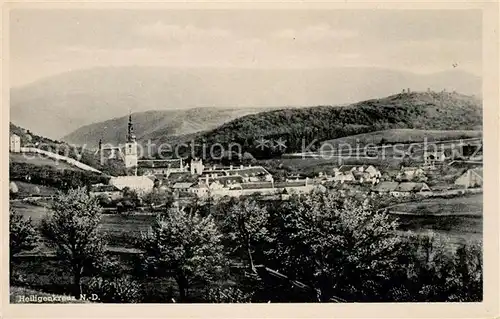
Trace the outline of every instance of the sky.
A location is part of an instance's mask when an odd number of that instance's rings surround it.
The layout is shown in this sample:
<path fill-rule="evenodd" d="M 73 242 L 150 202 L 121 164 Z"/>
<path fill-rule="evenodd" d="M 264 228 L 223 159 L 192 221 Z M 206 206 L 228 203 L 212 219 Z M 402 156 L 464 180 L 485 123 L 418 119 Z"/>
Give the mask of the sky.
<path fill-rule="evenodd" d="M 10 86 L 21 86 L 49 76 L 74 70 L 105 66 L 165 66 L 183 68 L 295 68 L 304 69 L 348 66 L 353 67 L 376 67 L 420 73 L 434 73 L 455 68 L 481 76 L 482 30 L 481 12 L 472 10 L 306 10 L 136 10 L 15 9 L 10 12 Z"/>

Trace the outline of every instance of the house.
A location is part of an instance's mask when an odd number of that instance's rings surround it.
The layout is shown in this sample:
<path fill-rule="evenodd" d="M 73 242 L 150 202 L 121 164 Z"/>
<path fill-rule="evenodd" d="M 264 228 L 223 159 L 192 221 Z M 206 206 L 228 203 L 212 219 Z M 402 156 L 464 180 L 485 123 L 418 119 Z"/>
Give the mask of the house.
<path fill-rule="evenodd" d="M 351 173 L 354 177 L 355 181 L 360 184 L 372 184 L 372 185 L 376 184 L 380 181 L 380 177 L 376 177 L 380 174 L 375 174 L 373 175 L 366 171 L 362 172 L 356 171 L 351 172 Z"/>
<path fill-rule="evenodd" d="M 174 184 L 178 182 L 184 182 L 196 180 L 191 177 L 191 175 L 190 172 L 171 172 L 166 179 L 170 184 Z"/>
<path fill-rule="evenodd" d="M 89 192 L 90 196 L 105 196 L 107 197 L 111 200 L 115 200 L 119 199 L 123 197 L 122 191 L 116 187 L 112 185 L 108 185 L 100 183 L 101 184 L 95 184 L 90 186 Z"/>
<path fill-rule="evenodd" d="M 144 175 L 155 175 L 162 174 L 168 177 L 172 173 L 184 172 L 188 172 L 188 165 L 184 165 L 182 158 L 178 159 L 167 159 L 155 160 L 151 159 L 145 160 L 138 160 L 138 168 L 142 170 Z"/>
<path fill-rule="evenodd" d="M 483 172 L 482 168 L 476 168 L 472 169 L 469 169 L 463 174 L 455 180 L 454 184 L 466 188 L 482 187 L 483 185 Z"/>
<path fill-rule="evenodd" d="M 392 192 L 397 188 L 399 184 L 398 182 L 387 181 L 383 181 L 381 182 L 372 188 L 372 192 L 373 192 L 381 194 L 389 194 Z"/>
<path fill-rule="evenodd" d="M 378 178 L 380 179 L 382 175 L 380 171 L 372 165 L 370 165 L 363 171 L 370 175 L 370 178 Z"/>
<path fill-rule="evenodd" d="M 176 191 L 186 191 L 191 188 L 194 184 L 195 183 L 189 182 L 176 182 L 172 187 L 173 190 Z"/>
<path fill-rule="evenodd" d="M 391 192 L 391 196 L 392 195 L 396 197 L 404 196 L 408 196 L 412 194 L 424 195 L 424 196 L 433 194 L 432 193 L 432 192 L 428 185 L 424 183 L 406 182 L 401 182 L 396 188 L 396 189 Z"/>
<path fill-rule="evenodd" d="M 260 166 L 251 166 L 245 167 L 241 166 L 235 169 L 230 167 L 230 169 L 225 171 L 227 175 L 231 176 L 232 175 L 237 175 L 242 176 L 245 182 L 253 182 L 262 181 L 273 182 L 273 177 L 264 167 Z"/>
<path fill-rule="evenodd" d="M 427 150 L 424 154 L 424 165 L 434 167 L 437 163 L 441 163 L 445 161 L 447 157 L 444 151 L 427 152 Z"/>
<path fill-rule="evenodd" d="M 21 140 L 19 136 L 15 134 L 11 134 L 10 137 L 9 151 L 15 153 L 19 153 L 21 150 Z"/>
<path fill-rule="evenodd" d="M 204 183 L 198 183 L 198 184 L 191 186 L 188 191 L 194 194 L 198 197 L 200 198 L 204 198 L 208 196 L 210 193 L 208 185 Z"/>
<path fill-rule="evenodd" d="M 128 188 L 137 192 L 142 193 L 148 192 L 152 190 L 154 186 L 154 181 L 149 178 L 145 176 L 119 176 L 117 177 L 112 177 L 109 182 L 109 184 L 114 186 L 120 190 L 123 190 L 124 188 Z"/>
<path fill-rule="evenodd" d="M 338 168 L 333 168 L 334 176 L 340 175 L 347 174 L 350 172 L 357 171 L 363 171 L 363 168 L 361 168 L 361 170 L 355 165 L 343 165 Z"/>
<path fill-rule="evenodd" d="M 199 185 L 203 183 L 207 185 L 211 188 L 217 188 L 226 187 L 230 188 L 242 184 L 244 181 L 243 177 L 238 175 L 230 176 L 213 176 L 211 177 L 207 175 L 206 175 L 202 177 L 199 177 L 198 181 Z M 210 186 L 212 185 L 221 185 L 219 186 Z"/>
<path fill-rule="evenodd" d="M 424 171 L 422 168 L 418 167 L 401 167 L 400 171 L 399 172 L 396 177 L 399 180 L 411 181 L 414 179 L 425 176 Z"/>

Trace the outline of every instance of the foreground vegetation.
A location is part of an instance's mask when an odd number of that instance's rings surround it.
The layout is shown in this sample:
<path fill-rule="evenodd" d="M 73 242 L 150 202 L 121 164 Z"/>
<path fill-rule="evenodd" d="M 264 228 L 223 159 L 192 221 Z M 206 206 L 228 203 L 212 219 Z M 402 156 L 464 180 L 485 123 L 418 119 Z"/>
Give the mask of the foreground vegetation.
<path fill-rule="evenodd" d="M 80 188 L 58 196 L 52 207 L 52 213 L 46 216 L 39 227 L 15 214 L 11 213 L 11 286 L 35 289 L 51 293 L 72 294 L 79 298 L 80 293 L 97 294 L 100 302 L 224 302 L 387 301 L 482 301 L 482 263 L 481 242 L 467 242 L 451 250 L 444 237 L 431 233 L 399 235 L 397 220 L 375 208 L 368 199 L 359 199 L 328 193 L 314 193 L 308 196 L 292 197 L 290 201 L 264 203 L 255 198 L 231 199 L 203 205 L 195 205 L 186 210 L 167 208 L 151 220 L 149 231 L 141 231 L 131 243 L 139 253 L 111 254 L 105 250 L 110 243 L 107 232 L 99 231 L 102 217 L 98 199 L 88 197 L 85 189 Z M 42 262 L 39 257 L 23 257 L 19 252 L 41 243 L 52 248 L 53 253 Z"/>

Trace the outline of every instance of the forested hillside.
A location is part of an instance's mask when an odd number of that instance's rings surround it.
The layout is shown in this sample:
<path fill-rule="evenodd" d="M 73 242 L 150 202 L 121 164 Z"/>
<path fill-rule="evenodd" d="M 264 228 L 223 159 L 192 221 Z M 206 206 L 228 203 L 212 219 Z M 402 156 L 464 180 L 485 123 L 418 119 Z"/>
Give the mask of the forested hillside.
<path fill-rule="evenodd" d="M 342 107 L 322 106 L 308 108 L 279 110 L 245 116 L 223 125 L 216 129 L 203 134 L 199 139 L 205 140 L 209 144 L 216 143 L 239 143 L 244 146 L 244 151 L 250 151 L 255 155 L 262 157 L 274 156 L 283 152 L 296 152 L 301 150 L 303 144 L 308 145 L 312 142 L 317 146 L 323 141 L 352 135 L 390 129 L 405 128 L 433 130 L 481 130 L 482 122 L 481 101 L 473 96 L 467 96 L 456 93 L 439 92 L 428 92 L 424 93 L 402 93 L 384 98 L 365 101 Z M 271 144 L 262 151 L 255 142 L 261 138 L 275 141 L 280 138 L 286 141 L 287 149 L 279 148 L 277 144 Z"/>

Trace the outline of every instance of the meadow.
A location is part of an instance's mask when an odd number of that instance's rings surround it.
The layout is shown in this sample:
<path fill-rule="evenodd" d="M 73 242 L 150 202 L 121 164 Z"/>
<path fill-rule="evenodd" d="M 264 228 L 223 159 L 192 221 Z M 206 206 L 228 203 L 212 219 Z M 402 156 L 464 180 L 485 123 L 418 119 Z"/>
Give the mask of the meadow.
<path fill-rule="evenodd" d="M 419 201 L 409 202 L 393 206 L 388 210 L 393 216 L 397 218 L 399 225 L 400 231 L 409 231 L 417 233 L 434 232 L 444 236 L 449 240 L 452 245 L 472 241 L 470 240 L 482 241 L 483 235 L 483 197 L 481 193 L 472 195 L 448 198 L 433 198 Z"/>
<path fill-rule="evenodd" d="M 43 156 L 39 154 L 31 153 L 9 153 L 9 161 L 15 163 L 27 163 L 40 166 L 49 166 L 58 169 L 81 170 L 63 161 L 56 161 L 53 159 Z"/>

